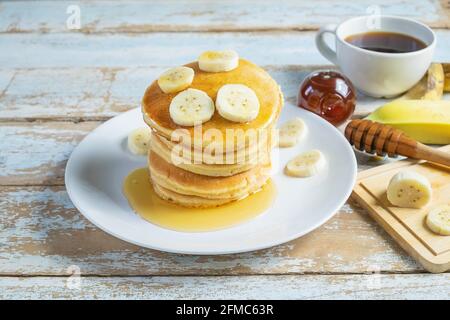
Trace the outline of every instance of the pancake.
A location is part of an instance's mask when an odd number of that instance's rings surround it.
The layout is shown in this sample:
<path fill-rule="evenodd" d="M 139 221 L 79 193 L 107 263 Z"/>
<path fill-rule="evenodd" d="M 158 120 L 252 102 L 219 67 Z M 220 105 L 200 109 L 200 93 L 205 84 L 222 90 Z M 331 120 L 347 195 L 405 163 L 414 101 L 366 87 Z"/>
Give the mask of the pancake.
<path fill-rule="evenodd" d="M 238 123 L 227 120 L 215 112 L 211 119 L 202 125 L 201 137 L 206 130 L 213 129 L 218 130 L 224 137 L 227 129 L 248 131 L 250 129 L 257 130 L 269 128 L 277 119 L 283 104 L 283 99 L 281 91 L 278 85 L 265 70 L 246 60 L 240 58 L 238 67 L 233 70 L 226 72 L 211 73 L 200 70 L 197 62 L 195 62 L 185 65 L 194 69 L 195 73 L 194 79 L 190 87 L 204 91 L 215 101 L 218 90 L 225 84 L 243 84 L 253 89 L 259 100 L 260 104 L 260 110 L 258 116 L 254 120 L 247 123 Z M 190 135 L 192 141 L 200 139 L 194 135 L 194 127 L 186 127 L 178 125 L 172 121 L 169 112 L 169 106 L 173 98 L 177 93 L 166 94 L 160 88 L 155 80 L 147 89 L 142 100 L 142 109 L 145 122 L 151 127 L 160 135 L 170 139 L 172 133 L 177 129 L 185 129 Z M 202 139 L 197 143 L 207 146 L 209 142 L 207 139 Z"/>
<path fill-rule="evenodd" d="M 171 149 L 176 145 L 200 154 L 209 154 L 214 150 L 213 156 L 218 150 L 219 154 L 225 155 L 230 154 L 241 154 L 243 153 L 252 154 L 257 152 L 259 148 L 268 143 L 273 135 L 272 127 L 265 131 L 262 130 L 254 133 L 257 133 L 251 137 L 243 135 L 238 137 L 235 135 L 231 137 L 231 141 L 229 143 L 234 143 L 230 149 L 227 145 L 227 141 L 218 141 L 210 140 L 209 143 L 204 146 L 199 144 L 194 144 L 187 135 L 188 141 L 185 141 L 184 136 L 178 140 L 176 139 L 172 140 L 168 139 L 156 132 L 162 142 Z M 249 143 L 243 143 L 248 141 Z M 244 139 L 248 140 L 244 141 Z"/>
<path fill-rule="evenodd" d="M 160 197 L 165 200 L 181 206 L 196 208 L 202 208 L 215 207 L 229 203 L 239 199 L 207 199 L 199 197 L 189 195 L 189 196 L 177 193 L 164 188 L 156 184 L 153 184 L 154 192 Z"/>
<path fill-rule="evenodd" d="M 153 133 L 150 144 L 150 149 L 157 154 L 166 161 L 182 169 L 198 174 L 210 176 L 230 176 L 251 169 L 256 161 L 248 161 L 243 163 L 229 164 L 215 164 L 195 163 L 192 157 L 187 157 L 179 162 L 172 161 L 172 150 L 165 144 L 161 140 L 163 139 L 154 134 Z M 270 159 L 269 156 L 266 156 L 267 159 Z"/>
<path fill-rule="evenodd" d="M 173 164 L 183 169 L 194 173 L 212 176 L 230 176 L 245 171 L 258 164 L 270 164 L 272 146 L 270 145 L 271 141 L 261 144 L 261 146 L 255 146 L 255 148 L 243 150 L 239 152 L 231 153 L 224 155 L 217 155 L 195 151 L 174 144 L 161 137 L 154 133 L 151 137 L 150 144 L 150 149 L 162 157 L 165 161 Z"/>
<path fill-rule="evenodd" d="M 144 120 L 152 129 L 148 159 L 150 179 L 156 193 L 162 198 L 179 205 L 190 207 L 213 207 L 242 199 L 259 190 L 270 178 L 270 155 L 277 136 L 273 134 L 276 121 L 283 105 L 283 97 L 279 87 L 265 70 L 246 60 L 240 58 L 238 67 L 228 72 L 205 72 L 199 69 L 197 61 L 186 65 L 194 69 L 195 75 L 190 88 L 201 90 L 215 101 L 218 90 L 225 84 L 243 84 L 252 89 L 258 98 L 260 105 L 259 113 L 255 119 L 246 123 L 233 122 L 223 118 L 216 109 L 211 119 L 200 126 L 181 126 L 172 121 L 169 112 L 169 107 L 172 100 L 178 93 L 163 93 L 156 80 L 147 88 L 142 101 L 142 109 Z M 175 134 L 180 135 L 180 129 L 183 134 L 180 141 L 174 139 Z M 182 156 L 177 158 L 174 154 Z"/>
<path fill-rule="evenodd" d="M 167 162 L 155 152 L 149 151 L 149 166 L 152 183 L 174 192 L 190 196 L 195 196 L 210 199 L 225 199 L 230 198 L 236 200 L 242 198 L 260 188 L 266 182 L 269 177 L 270 171 L 270 165 L 263 166 L 259 165 L 255 166 L 247 171 L 226 177 L 214 177 L 196 174 L 177 167 Z"/>
<path fill-rule="evenodd" d="M 249 145 L 233 151 L 223 152 L 227 149 L 222 148 L 220 144 L 216 150 L 212 148 L 208 149 L 208 147 L 202 148 L 198 146 L 183 144 L 182 141 L 178 142 L 174 142 L 154 132 L 154 134 L 157 138 L 157 142 L 172 151 L 176 146 L 177 150 L 181 150 L 185 158 L 190 158 L 192 162 L 201 162 L 207 164 L 238 164 L 251 163 L 258 160 L 257 156 L 265 156 L 271 151 L 275 144 L 277 136 L 275 131 L 270 128 L 266 133 L 259 136 Z M 211 151 L 215 151 L 219 150 L 222 154 L 217 154 Z"/>

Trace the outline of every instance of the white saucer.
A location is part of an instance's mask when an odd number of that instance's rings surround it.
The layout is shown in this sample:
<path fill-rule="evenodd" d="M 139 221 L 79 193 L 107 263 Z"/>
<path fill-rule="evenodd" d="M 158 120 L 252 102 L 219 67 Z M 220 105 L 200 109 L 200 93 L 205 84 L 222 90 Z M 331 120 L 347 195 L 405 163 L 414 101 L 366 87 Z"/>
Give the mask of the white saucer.
<path fill-rule="evenodd" d="M 272 177 L 277 190 L 277 196 L 272 207 L 260 216 L 237 226 L 213 232 L 185 233 L 165 229 L 145 221 L 133 212 L 122 192 L 122 182 L 130 171 L 146 165 L 146 158 L 132 155 L 127 149 L 126 142 L 128 133 L 133 129 L 145 125 L 139 108 L 124 113 L 104 123 L 88 135 L 77 147 L 72 154 L 66 167 L 65 180 L 67 191 L 73 203 L 80 212 L 95 225 L 110 234 L 125 241 L 144 247 L 170 252 L 192 254 L 222 254 L 252 251 L 281 244 L 306 234 L 326 222 L 345 202 L 350 195 L 356 179 L 357 166 L 354 153 L 350 145 L 336 128 L 321 118 L 296 106 L 287 104 L 281 113 L 280 123 L 296 116 L 303 118 L 308 128 L 306 136 L 296 147 L 279 149 L 279 157 L 274 157 L 275 166 L 279 168 Z M 283 168 L 288 161 L 299 153 L 313 148 L 321 150 L 327 159 L 327 168 L 316 176 L 308 178 L 292 178 L 283 174 Z"/>

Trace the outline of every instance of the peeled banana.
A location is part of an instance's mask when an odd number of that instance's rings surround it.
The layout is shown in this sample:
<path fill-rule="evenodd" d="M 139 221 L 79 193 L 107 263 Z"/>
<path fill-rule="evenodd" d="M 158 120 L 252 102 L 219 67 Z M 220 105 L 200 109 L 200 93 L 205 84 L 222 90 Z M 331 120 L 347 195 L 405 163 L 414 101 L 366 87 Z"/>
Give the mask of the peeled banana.
<path fill-rule="evenodd" d="M 297 144 L 299 139 L 304 136 L 306 130 L 306 126 L 303 120 L 297 117 L 290 120 L 283 124 L 279 130 L 278 142 L 278 146 L 283 148 L 284 147 L 291 147 Z"/>
<path fill-rule="evenodd" d="M 194 126 L 208 121 L 213 116 L 215 109 L 213 100 L 203 91 L 191 88 L 177 94 L 172 100 L 169 107 L 169 113 L 172 120 L 177 124 L 184 126 Z"/>
<path fill-rule="evenodd" d="M 258 115 L 260 106 L 258 98 L 252 89 L 242 84 L 228 84 L 221 87 L 217 93 L 216 102 L 216 107 L 220 115 L 226 119 L 235 122 L 247 122 L 255 119 Z"/>
<path fill-rule="evenodd" d="M 211 72 L 224 72 L 229 71 L 234 69 L 238 66 L 239 62 L 239 56 L 235 51 L 231 50 L 224 50 L 222 51 L 206 51 L 201 54 L 198 60 L 199 67 L 202 71 Z"/>
<path fill-rule="evenodd" d="M 285 168 L 285 174 L 296 177 L 309 177 L 314 175 L 320 172 L 324 168 L 326 163 L 324 155 L 318 150 L 310 150 L 299 155 L 288 162 Z"/>
<path fill-rule="evenodd" d="M 128 135 L 127 144 L 129 149 L 133 154 L 140 155 L 146 155 L 148 151 L 150 142 L 151 135 L 151 131 L 148 127 L 144 127 L 142 128 L 138 128 L 134 130 Z"/>
<path fill-rule="evenodd" d="M 431 210 L 428 214 L 426 219 L 426 223 L 429 228 L 434 232 L 440 235 L 449 236 L 450 234 L 450 205 L 441 205 Z"/>
<path fill-rule="evenodd" d="M 390 125 L 403 131 L 411 137 L 423 143 L 434 144 L 450 144 L 450 101 L 446 100 L 435 101 L 425 100 L 395 100 L 380 107 L 366 118 L 370 120 Z"/>
<path fill-rule="evenodd" d="M 401 171 L 392 177 L 387 188 L 387 197 L 390 203 L 398 207 L 411 208 L 420 208 L 425 206 L 430 202 L 432 193 L 431 185 L 427 178 L 413 171 Z"/>
<path fill-rule="evenodd" d="M 161 74 L 158 80 L 158 84 L 161 89 L 164 93 L 172 93 L 181 91 L 185 89 L 190 86 L 194 78 L 194 70 L 191 68 L 183 66 L 175 67 L 168 70 Z"/>

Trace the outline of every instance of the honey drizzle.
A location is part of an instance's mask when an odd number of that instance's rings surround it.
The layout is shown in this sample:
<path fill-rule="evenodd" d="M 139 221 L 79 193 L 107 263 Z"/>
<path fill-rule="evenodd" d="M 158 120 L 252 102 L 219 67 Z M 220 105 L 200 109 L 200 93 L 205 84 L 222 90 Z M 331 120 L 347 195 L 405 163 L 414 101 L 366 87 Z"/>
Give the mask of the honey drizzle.
<path fill-rule="evenodd" d="M 261 190 L 241 200 L 213 208 L 187 208 L 171 203 L 160 198 L 155 192 L 150 182 L 148 168 L 141 168 L 133 171 L 124 179 L 123 191 L 130 205 L 136 213 L 146 220 L 161 227 L 177 231 L 188 232 L 201 232 L 218 230 L 234 226 L 254 218 L 264 212 L 272 205 L 276 195 L 276 190 L 273 182 L 270 180 L 263 186 Z"/>

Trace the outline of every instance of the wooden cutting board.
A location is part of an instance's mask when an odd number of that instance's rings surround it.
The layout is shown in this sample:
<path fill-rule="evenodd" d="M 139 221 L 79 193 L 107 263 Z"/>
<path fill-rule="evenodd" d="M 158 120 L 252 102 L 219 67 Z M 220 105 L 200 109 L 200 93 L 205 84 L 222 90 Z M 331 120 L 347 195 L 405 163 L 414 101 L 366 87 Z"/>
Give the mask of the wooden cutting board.
<path fill-rule="evenodd" d="M 434 273 L 444 272 L 450 269 L 450 236 L 443 236 L 437 235 L 430 231 L 425 223 L 425 217 L 432 208 L 442 204 L 450 204 L 450 168 L 422 161 L 404 160 L 384 165 L 358 173 L 358 178 L 351 197 L 369 211 L 371 215 L 399 244 L 427 270 Z M 422 209 L 400 208 L 391 205 L 387 199 L 386 190 L 392 176 L 401 170 L 410 170 L 415 171 L 427 177 L 432 185 L 433 194 L 431 203 Z M 450 153 L 450 145 L 440 149 Z"/>

